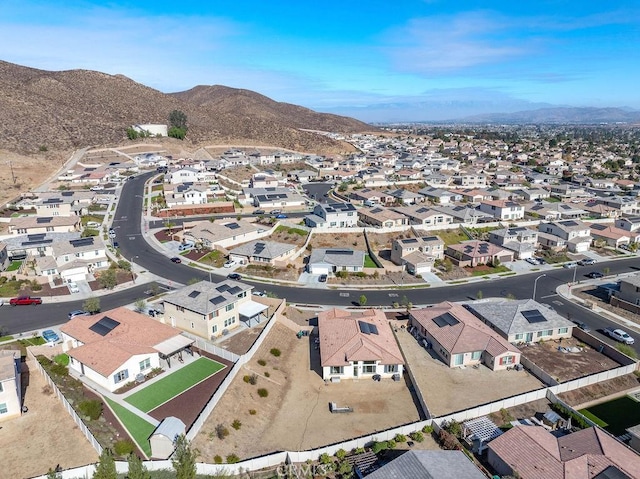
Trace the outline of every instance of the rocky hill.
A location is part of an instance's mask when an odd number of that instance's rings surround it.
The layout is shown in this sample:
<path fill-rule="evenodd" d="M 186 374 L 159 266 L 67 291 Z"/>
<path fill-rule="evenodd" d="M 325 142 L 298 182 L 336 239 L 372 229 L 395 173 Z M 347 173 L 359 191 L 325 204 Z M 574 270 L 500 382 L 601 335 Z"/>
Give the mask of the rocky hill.
<path fill-rule="evenodd" d="M 77 70 L 54 72 L 35 69 L 0 61 L 0 148 L 27 153 L 46 148 L 51 151 L 62 150 L 84 146 L 122 144 L 126 139 L 126 128 L 132 124 L 145 123 L 166 123 L 171 110 L 182 110 L 187 116 L 189 129 L 186 142 L 195 146 L 210 143 L 237 143 L 271 145 L 301 151 L 330 152 L 345 151 L 345 146 L 329 138 L 300 130 L 301 128 L 349 133 L 361 131 L 370 131 L 374 128 L 355 120 L 335 115 L 318 113 L 298 106 L 277 102 L 253 92 L 220 86 L 199 86 L 185 92 L 166 94 L 138 83 L 122 75 L 110 75 L 95 71 Z"/>

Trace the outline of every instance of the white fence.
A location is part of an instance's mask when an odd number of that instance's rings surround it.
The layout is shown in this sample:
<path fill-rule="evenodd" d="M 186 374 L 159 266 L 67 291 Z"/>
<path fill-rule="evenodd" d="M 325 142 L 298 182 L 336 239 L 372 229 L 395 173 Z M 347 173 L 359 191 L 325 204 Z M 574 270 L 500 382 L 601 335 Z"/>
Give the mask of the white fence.
<path fill-rule="evenodd" d="M 202 350 L 220 357 L 231 362 L 237 362 L 241 357 L 241 356 L 212 344 L 200 337 L 183 331 L 182 334 L 190 338 L 191 339 L 195 340 L 195 346 Z"/>
<path fill-rule="evenodd" d="M 91 445 L 100 455 L 102 451 L 102 447 L 85 424 L 72 407 L 47 373 L 37 359 L 29 349 L 26 349 L 29 355 L 49 385 L 53 390 L 63 406 L 72 418 Z"/>

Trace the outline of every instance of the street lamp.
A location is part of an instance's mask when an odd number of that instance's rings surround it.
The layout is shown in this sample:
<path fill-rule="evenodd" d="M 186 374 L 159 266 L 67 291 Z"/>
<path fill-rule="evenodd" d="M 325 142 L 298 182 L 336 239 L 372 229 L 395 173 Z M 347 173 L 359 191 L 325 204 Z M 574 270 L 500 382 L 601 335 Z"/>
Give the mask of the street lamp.
<path fill-rule="evenodd" d="M 543 274 L 535 278 L 534 282 L 532 299 L 535 301 L 536 295 L 536 293 L 537 281 L 541 278 L 546 276 L 546 274 Z"/>

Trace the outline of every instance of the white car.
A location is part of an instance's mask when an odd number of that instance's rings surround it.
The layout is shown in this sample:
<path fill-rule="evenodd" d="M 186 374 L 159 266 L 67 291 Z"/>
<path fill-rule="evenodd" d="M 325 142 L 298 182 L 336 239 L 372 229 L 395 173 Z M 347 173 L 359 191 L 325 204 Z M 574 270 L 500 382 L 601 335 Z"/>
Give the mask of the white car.
<path fill-rule="evenodd" d="M 534 258 L 529 258 L 525 259 L 526 262 L 532 265 L 537 265 L 539 264 L 537 260 Z"/>
<path fill-rule="evenodd" d="M 237 264 L 235 260 L 229 260 L 223 264 L 225 268 L 230 268 L 236 265 Z"/>
<path fill-rule="evenodd" d="M 67 284 L 68 287 L 70 292 L 73 293 L 79 293 L 80 291 L 78 286 L 77 283 L 73 282 Z"/>

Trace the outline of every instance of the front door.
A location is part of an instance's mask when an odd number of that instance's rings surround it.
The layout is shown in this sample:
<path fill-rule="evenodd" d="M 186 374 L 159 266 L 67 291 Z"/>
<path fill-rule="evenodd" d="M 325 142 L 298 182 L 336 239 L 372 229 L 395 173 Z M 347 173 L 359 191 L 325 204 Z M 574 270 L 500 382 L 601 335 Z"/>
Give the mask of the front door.
<path fill-rule="evenodd" d="M 526 336 L 526 342 L 532 342 L 533 340 L 533 333 L 527 333 Z"/>
<path fill-rule="evenodd" d="M 354 365 L 353 370 L 353 375 L 354 377 L 358 377 L 358 366 L 356 365 Z"/>

